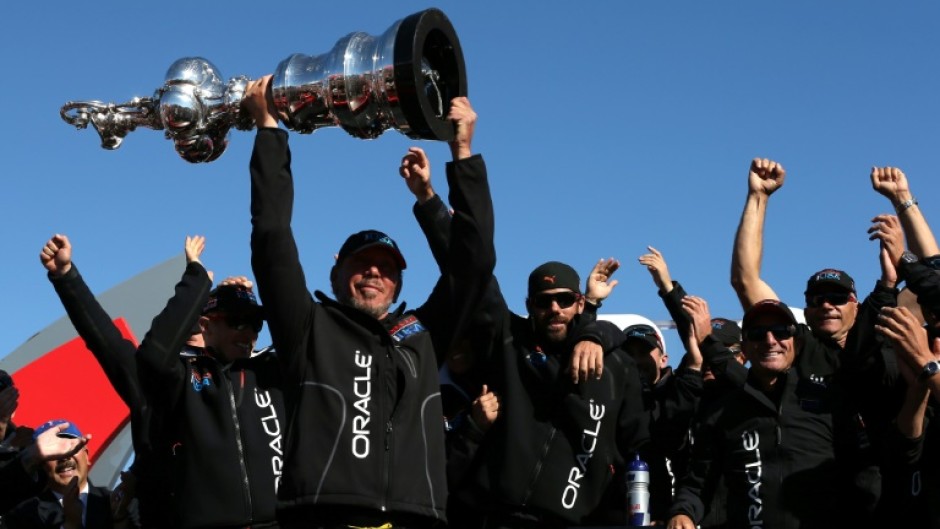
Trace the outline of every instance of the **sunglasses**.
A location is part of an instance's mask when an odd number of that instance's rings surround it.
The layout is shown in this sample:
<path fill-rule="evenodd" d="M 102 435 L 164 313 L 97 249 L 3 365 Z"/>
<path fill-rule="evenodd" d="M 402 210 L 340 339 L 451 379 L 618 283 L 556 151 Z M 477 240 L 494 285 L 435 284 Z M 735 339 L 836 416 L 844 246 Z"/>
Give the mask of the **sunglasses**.
<path fill-rule="evenodd" d="M 236 314 L 229 314 L 215 313 L 207 316 L 209 319 L 223 322 L 231 329 L 239 332 L 249 330 L 259 334 L 263 326 L 263 318 L 259 316 Z"/>
<path fill-rule="evenodd" d="M 551 308 L 553 302 L 558 304 L 559 307 L 563 309 L 571 307 L 574 304 L 581 298 L 581 295 L 573 292 L 560 292 L 556 293 L 544 293 L 534 295 L 531 299 L 532 304 L 536 307 L 540 309 L 546 310 Z"/>
<path fill-rule="evenodd" d="M 846 304 L 850 301 L 855 301 L 855 295 L 847 292 L 828 292 L 819 294 L 807 295 L 806 298 L 806 306 L 812 308 L 818 308 L 827 302 L 831 305 L 836 306 L 841 306 Z"/>
<path fill-rule="evenodd" d="M 763 340 L 768 332 L 772 334 L 775 340 L 779 341 L 789 339 L 793 337 L 795 333 L 795 326 L 791 325 L 775 325 L 771 326 L 751 327 L 744 332 L 746 338 L 750 341 L 758 341 Z"/>

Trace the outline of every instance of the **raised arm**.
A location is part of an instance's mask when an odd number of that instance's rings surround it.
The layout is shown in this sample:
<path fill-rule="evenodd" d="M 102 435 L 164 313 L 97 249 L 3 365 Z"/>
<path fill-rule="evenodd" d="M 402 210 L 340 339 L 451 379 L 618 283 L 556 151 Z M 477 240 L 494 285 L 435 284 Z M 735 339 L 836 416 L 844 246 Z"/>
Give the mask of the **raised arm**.
<path fill-rule="evenodd" d="M 199 259 L 205 247 L 205 238 L 200 235 L 185 238 L 184 247 L 187 264 L 183 275 L 175 287 L 174 294 L 163 309 L 154 319 L 137 352 L 139 375 L 144 392 L 148 399 L 163 406 L 172 406 L 186 381 L 186 371 L 179 356 L 199 318 L 202 308 L 206 303 L 212 280 Z"/>
<path fill-rule="evenodd" d="M 404 180 L 409 190 L 415 196 L 416 201 L 413 207 L 413 213 L 428 242 L 430 250 L 441 272 L 443 272 L 447 257 L 450 236 L 451 214 L 444 203 L 440 196 L 436 194 L 431 183 L 431 167 L 430 162 L 424 150 L 418 147 L 411 147 L 403 157 L 399 169 L 399 173 Z"/>
<path fill-rule="evenodd" d="M 143 404 L 137 377 L 137 368 L 135 356 L 136 346 L 124 337 L 113 321 L 94 296 L 72 262 L 72 245 L 66 235 L 56 234 L 46 242 L 40 254 L 40 260 L 70 320 L 87 347 L 92 353 L 110 382 L 129 409 L 138 411 Z"/>
<path fill-rule="evenodd" d="M 753 304 L 763 299 L 778 299 L 777 295 L 761 277 L 761 264 L 762 258 L 764 225 L 770 196 L 783 185 L 786 173 L 782 165 L 768 159 L 755 158 L 750 165 L 748 180 L 749 184 L 747 198 L 735 238 L 731 269 L 731 282 L 745 311 Z"/>
<path fill-rule="evenodd" d="M 307 323 L 312 316 L 314 302 L 308 290 L 291 226 L 294 192 L 287 132 L 277 127 L 277 115 L 272 100 L 270 75 L 251 82 L 247 85 L 243 105 L 253 118 L 258 128 L 250 164 L 251 181 L 252 265 L 260 296 L 264 303 L 272 339 L 278 348 L 278 358 L 285 363 L 287 373 L 300 373 L 297 363 L 303 356 L 295 353 L 305 350 Z"/>
<path fill-rule="evenodd" d="M 889 200 L 897 213 L 904 230 L 910 250 L 920 258 L 932 257 L 940 254 L 940 248 L 916 200 L 911 192 L 906 176 L 898 167 L 873 167 L 870 176 L 873 188 Z"/>
<path fill-rule="evenodd" d="M 472 155 L 471 144 L 477 116 L 466 97 L 453 99 L 448 119 L 454 123 L 456 135 L 450 146 L 455 161 L 447 164 L 447 175 L 450 192 L 449 201 L 454 209 L 451 225 L 447 258 L 441 277 L 427 302 L 418 310 L 420 319 L 427 323 L 432 332 L 439 357 L 451 349 L 459 338 L 473 323 L 485 294 L 492 288 L 495 262 L 493 205 L 482 155 Z"/>

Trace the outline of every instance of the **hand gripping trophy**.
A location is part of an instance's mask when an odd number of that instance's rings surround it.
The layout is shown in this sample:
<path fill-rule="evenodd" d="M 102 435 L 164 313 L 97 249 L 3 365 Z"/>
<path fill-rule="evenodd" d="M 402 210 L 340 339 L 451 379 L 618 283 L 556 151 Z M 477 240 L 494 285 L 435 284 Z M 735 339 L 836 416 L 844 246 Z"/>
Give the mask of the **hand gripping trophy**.
<path fill-rule="evenodd" d="M 272 93 L 280 119 L 288 129 L 301 133 L 310 133 L 322 127 L 339 126 L 356 138 L 373 139 L 391 127 L 414 139 L 451 140 L 455 131 L 446 119 L 451 98 L 467 95 L 467 84 L 463 54 L 453 26 L 441 10 L 432 8 L 411 15 L 396 22 L 378 37 L 356 31 L 340 39 L 329 52 L 316 56 L 294 54 L 280 62 L 273 75 Z M 230 129 L 251 130 L 255 124 L 240 105 L 249 78 L 241 76 L 225 81 L 215 66 L 203 57 L 177 59 L 168 69 L 164 83 L 150 98 L 136 98 L 121 104 L 93 101 L 67 102 L 59 112 L 65 121 L 83 130 L 90 123 L 100 134 L 102 148 L 113 150 L 119 148 L 127 133 L 141 127 L 164 131 L 167 138 L 173 140 L 177 153 L 188 162 L 211 162 L 226 150 Z"/>

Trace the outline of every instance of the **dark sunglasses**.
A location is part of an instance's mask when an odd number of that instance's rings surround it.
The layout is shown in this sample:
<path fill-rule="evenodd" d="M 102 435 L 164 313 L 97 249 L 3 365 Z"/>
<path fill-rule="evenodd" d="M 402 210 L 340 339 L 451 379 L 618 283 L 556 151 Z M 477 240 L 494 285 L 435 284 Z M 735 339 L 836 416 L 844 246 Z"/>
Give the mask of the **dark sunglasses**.
<path fill-rule="evenodd" d="M 793 337 L 795 333 L 795 326 L 791 325 L 775 325 L 771 326 L 751 327 L 744 332 L 746 338 L 750 341 L 758 341 L 763 340 L 768 332 L 772 333 L 775 340 L 779 341 L 789 339 Z"/>
<path fill-rule="evenodd" d="M 263 318 L 258 316 L 235 314 L 229 314 L 215 313 L 207 316 L 209 319 L 222 321 L 231 329 L 239 332 L 249 330 L 251 330 L 255 333 L 259 333 L 263 326 Z"/>
<path fill-rule="evenodd" d="M 806 296 L 806 306 L 812 308 L 818 308 L 827 302 L 831 305 L 836 306 L 841 306 L 855 300 L 854 294 L 846 292 L 828 292 L 826 293 L 815 294 Z"/>
<path fill-rule="evenodd" d="M 564 309 L 570 307 L 580 299 L 581 295 L 571 292 L 560 292 L 556 293 L 544 293 L 534 295 L 531 299 L 533 305 L 538 308 L 543 310 L 551 308 L 553 302 L 557 303 L 560 308 Z"/>

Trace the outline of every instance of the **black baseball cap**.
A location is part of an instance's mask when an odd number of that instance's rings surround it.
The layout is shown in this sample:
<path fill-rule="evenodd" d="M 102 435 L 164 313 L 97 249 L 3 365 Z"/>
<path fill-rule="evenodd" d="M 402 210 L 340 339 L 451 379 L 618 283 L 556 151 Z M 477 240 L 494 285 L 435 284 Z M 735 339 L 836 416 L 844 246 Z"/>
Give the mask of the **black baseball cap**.
<path fill-rule="evenodd" d="M 203 315 L 216 311 L 222 311 L 234 313 L 258 312 L 263 316 L 263 308 L 258 303 L 254 294 L 243 286 L 239 285 L 222 285 L 210 291 L 208 300 L 201 311 Z"/>
<path fill-rule="evenodd" d="M 814 273 L 808 280 L 806 290 L 803 294 L 808 295 L 815 292 L 821 285 L 835 285 L 853 293 L 856 293 L 854 280 L 844 271 L 835 269 L 827 268 Z"/>
<path fill-rule="evenodd" d="M 624 329 L 625 341 L 637 340 L 643 342 L 652 348 L 658 348 L 662 349 L 658 334 L 654 328 L 645 324 L 635 324 Z"/>
<path fill-rule="evenodd" d="M 370 247 L 377 246 L 383 247 L 393 254 L 400 270 L 406 269 L 406 262 L 396 242 L 386 234 L 377 230 L 364 230 L 349 236 L 342 246 L 338 254 L 337 263 L 341 262 L 350 255 Z"/>
<path fill-rule="evenodd" d="M 530 273 L 528 281 L 528 294 L 530 297 L 542 291 L 560 288 L 568 289 L 576 293 L 580 294 L 580 278 L 576 271 L 569 265 L 555 261 L 550 261 L 539 266 Z"/>
<path fill-rule="evenodd" d="M 746 333 L 749 327 L 751 327 L 755 318 L 760 315 L 771 313 L 781 315 L 787 320 L 788 324 L 797 325 L 797 320 L 788 306 L 781 301 L 773 299 L 765 299 L 754 304 L 745 312 L 742 324 L 743 332 Z"/>
<path fill-rule="evenodd" d="M 711 319 L 711 337 L 724 345 L 728 346 L 740 343 L 742 339 L 742 332 L 740 327 L 735 321 L 720 317 Z"/>

